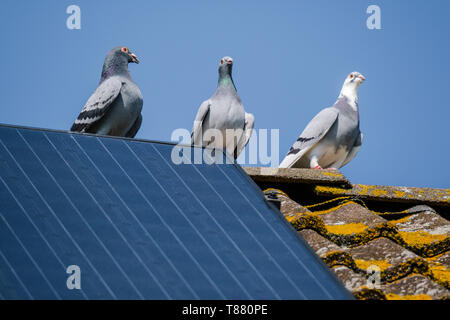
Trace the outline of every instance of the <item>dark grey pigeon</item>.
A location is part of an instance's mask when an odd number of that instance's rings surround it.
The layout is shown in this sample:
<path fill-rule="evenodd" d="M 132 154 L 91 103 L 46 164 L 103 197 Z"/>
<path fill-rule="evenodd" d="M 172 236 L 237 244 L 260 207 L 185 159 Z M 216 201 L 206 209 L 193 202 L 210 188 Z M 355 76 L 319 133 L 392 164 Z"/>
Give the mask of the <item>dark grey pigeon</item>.
<path fill-rule="evenodd" d="M 246 146 L 251 136 L 254 125 L 254 115 L 245 112 L 244 107 L 235 87 L 232 77 L 233 58 L 229 57 L 225 57 L 221 59 L 219 66 L 219 76 L 218 85 L 216 91 L 212 97 L 202 103 L 195 118 L 191 136 L 192 144 L 199 146 L 207 146 L 213 148 L 223 149 L 236 158 Z M 216 132 L 220 132 L 222 139 L 217 139 Z M 226 134 L 228 130 L 232 130 L 233 134 Z"/>
<path fill-rule="evenodd" d="M 141 112 L 143 104 L 143 98 L 140 90 L 132 79 L 128 69 L 128 62 L 139 63 L 137 58 L 127 47 L 115 47 L 106 56 L 103 67 L 100 82 L 96 90 L 88 100 L 78 117 L 72 126 L 70 131 L 116 136 L 133 137 L 137 134 L 142 122 Z"/>
<path fill-rule="evenodd" d="M 334 105 L 321 111 L 311 120 L 295 143 L 293 145 L 279 167 L 282 168 L 313 168 L 318 169 L 327 168 L 338 169 L 344 166 L 354 158 L 361 146 L 363 136 L 359 129 L 359 117 L 357 92 L 360 85 L 365 79 L 364 76 L 357 72 L 352 72 L 345 81 L 338 99 Z"/>

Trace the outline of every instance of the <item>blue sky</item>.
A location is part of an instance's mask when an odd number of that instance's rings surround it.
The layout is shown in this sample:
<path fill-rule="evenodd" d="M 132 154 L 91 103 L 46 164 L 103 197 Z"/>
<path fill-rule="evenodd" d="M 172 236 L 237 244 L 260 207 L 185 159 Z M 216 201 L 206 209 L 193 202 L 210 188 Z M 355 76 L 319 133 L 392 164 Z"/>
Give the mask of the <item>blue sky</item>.
<path fill-rule="evenodd" d="M 450 188 L 450 128 L 450 106 L 448 94 L 450 87 L 450 1 L 443 0 L 419 1 L 310 0 L 304 1 L 227 1 L 205 0 L 179 1 L 121 1 L 3 0 L 0 14 L 1 64 L 0 90 L 2 97 L 0 123 L 67 130 L 98 83 L 104 56 L 113 47 L 126 44 L 139 58 L 142 63 L 130 65 L 130 70 L 144 97 L 143 124 L 137 138 L 169 141 L 173 130 L 177 128 L 190 128 L 200 103 L 214 94 L 217 83 L 217 66 L 221 57 L 228 55 L 234 58 L 233 78 L 247 111 L 256 115 L 255 129 L 280 128 L 280 161 L 311 118 L 322 109 L 334 104 L 345 77 L 352 71 L 359 71 L 368 79 L 359 89 L 360 118 L 364 141 L 359 155 L 341 170 L 353 183 Z M 76 3 L 81 9 L 81 30 L 67 30 L 66 25 L 66 7 Z M 366 9 L 371 3 L 381 7 L 381 30 L 369 30 L 366 26 Z"/>

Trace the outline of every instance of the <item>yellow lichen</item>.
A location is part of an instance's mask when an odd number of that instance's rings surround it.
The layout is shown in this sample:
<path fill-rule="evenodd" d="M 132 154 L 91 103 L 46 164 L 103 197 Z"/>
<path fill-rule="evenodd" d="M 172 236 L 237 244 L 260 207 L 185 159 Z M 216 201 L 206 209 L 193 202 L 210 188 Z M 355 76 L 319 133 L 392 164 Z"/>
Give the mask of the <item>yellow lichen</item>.
<path fill-rule="evenodd" d="M 365 231 L 368 227 L 368 226 L 363 223 L 347 223 L 349 224 L 337 225 L 326 225 L 326 229 L 331 233 L 335 234 L 348 235 L 355 233 L 360 233 Z"/>
<path fill-rule="evenodd" d="M 429 264 L 429 268 L 433 278 L 437 280 L 440 283 L 447 287 L 449 286 L 450 282 L 450 268 L 438 262 L 437 260 L 441 258 L 444 254 L 441 254 L 434 257 L 426 259 L 426 260 Z"/>
<path fill-rule="evenodd" d="M 376 260 L 372 259 L 370 260 L 354 259 L 355 262 L 357 267 L 362 270 L 366 270 L 370 267 L 374 265 L 378 267 L 382 270 L 386 270 L 389 267 L 393 265 L 389 263 L 388 264 L 387 260 Z"/>
<path fill-rule="evenodd" d="M 371 195 L 376 196 L 374 197 L 385 196 L 389 193 L 385 190 L 375 188 L 374 187 L 371 191 Z"/>
<path fill-rule="evenodd" d="M 406 193 L 401 191 L 394 190 L 394 193 L 396 197 L 404 197 Z"/>
<path fill-rule="evenodd" d="M 450 269 L 443 265 L 435 265 L 430 268 L 433 276 L 434 277 L 442 283 L 450 283 Z"/>
<path fill-rule="evenodd" d="M 322 215 L 338 210 L 340 208 L 350 204 L 356 204 L 355 202 L 351 201 L 345 201 L 345 202 L 339 205 L 326 210 L 315 211 L 311 213 L 314 215 Z M 307 208 L 309 208 L 308 206 Z"/>
<path fill-rule="evenodd" d="M 369 192 L 369 187 L 364 185 L 359 186 L 361 187 L 361 191 L 358 193 L 362 195 L 367 195 Z"/>
<path fill-rule="evenodd" d="M 323 171 L 322 174 L 322 175 L 334 177 L 343 177 L 342 174 L 338 173 L 328 172 Z"/>
<path fill-rule="evenodd" d="M 434 235 L 427 232 L 422 231 L 408 232 L 399 231 L 399 233 L 402 238 L 408 245 L 415 246 L 419 246 L 431 244 L 431 243 L 441 241 L 446 239 L 448 237 L 445 235 Z"/>
<path fill-rule="evenodd" d="M 392 220 L 391 223 L 396 224 L 394 225 L 401 224 L 407 222 L 410 218 L 410 216 L 407 216 L 396 220 Z"/>
<path fill-rule="evenodd" d="M 316 186 L 316 192 L 323 193 L 325 193 L 335 195 L 345 194 L 346 192 L 346 190 L 341 188 L 334 187 L 320 186 Z"/>
<path fill-rule="evenodd" d="M 424 294 L 412 295 L 399 295 L 391 293 L 386 294 L 386 296 L 387 300 L 432 300 L 432 297 L 428 295 Z"/>

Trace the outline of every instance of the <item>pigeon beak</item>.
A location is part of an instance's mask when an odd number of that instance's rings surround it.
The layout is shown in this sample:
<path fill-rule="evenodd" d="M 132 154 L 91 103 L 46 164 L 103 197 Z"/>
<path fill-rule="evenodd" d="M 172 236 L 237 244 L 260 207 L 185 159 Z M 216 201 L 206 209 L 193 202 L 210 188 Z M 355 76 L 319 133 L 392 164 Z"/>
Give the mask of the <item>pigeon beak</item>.
<path fill-rule="evenodd" d="M 139 64 L 139 60 L 136 56 L 135 54 L 131 53 L 130 55 L 132 58 L 132 62 L 137 63 L 135 64 Z"/>
<path fill-rule="evenodd" d="M 359 75 L 358 78 L 359 78 L 363 81 L 367 79 L 362 75 Z"/>
<path fill-rule="evenodd" d="M 230 58 L 227 62 L 227 64 L 232 65 L 233 64 L 233 60 L 231 59 Z"/>

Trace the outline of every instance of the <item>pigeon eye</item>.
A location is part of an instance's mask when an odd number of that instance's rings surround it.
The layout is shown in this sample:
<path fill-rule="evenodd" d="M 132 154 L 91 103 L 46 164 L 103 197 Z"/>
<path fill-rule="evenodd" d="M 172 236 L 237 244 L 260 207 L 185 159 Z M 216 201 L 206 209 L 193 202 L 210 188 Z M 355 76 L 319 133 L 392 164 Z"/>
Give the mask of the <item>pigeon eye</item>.
<path fill-rule="evenodd" d="M 350 74 L 350 78 L 353 78 L 355 76 L 352 74 Z"/>
<path fill-rule="evenodd" d="M 128 53 L 128 49 L 126 47 L 122 47 L 122 51 L 126 53 Z"/>
<path fill-rule="evenodd" d="M 220 64 L 223 64 L 225 62 L 223 61 L 225 60 L 221 59 Z"/>

